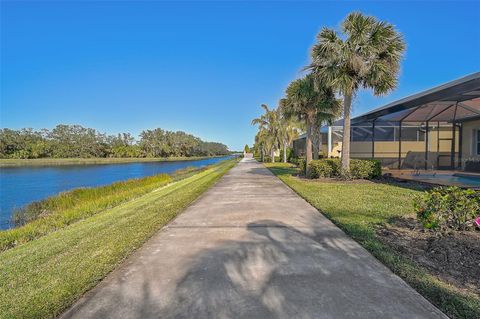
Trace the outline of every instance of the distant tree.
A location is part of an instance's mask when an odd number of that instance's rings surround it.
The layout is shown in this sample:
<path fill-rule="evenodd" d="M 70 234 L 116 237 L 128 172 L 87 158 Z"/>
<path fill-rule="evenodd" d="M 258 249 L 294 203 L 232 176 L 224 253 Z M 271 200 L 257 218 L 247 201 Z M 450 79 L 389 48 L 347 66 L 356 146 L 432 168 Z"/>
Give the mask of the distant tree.
<path fill-rule="evenodd" d="M 244 152 L 246 153 L 250 153 L 250 149 L 248 145 L 246 144 L 244 148 Z"/>
<path fill-rule="evenodd" d="M 323 28 L 317 36 L 317 41 L 312 50 L 312 63 L 308 68 L 312 71 L 317 81 L 333 87 L 343 95 L 343 112 L 344 118 L 342 152 L 342 171 L 347 176 L 349 171 L 350 151 L 350 116 L 352 100 L 360 88 L 371 88 L 376 96 L 385 94 L 396 87 L 400 65 L 405 49 L 405 43 L 401 34 L 395 30 L 394 26 L 389 23 L 377 20 L 375 17 L 363 15 L 357 11 L 348 15 L 341 25 L 342 35 L 329 28 Z"/>
<path fill-rule="evenodd" d="M 197 156 L 226 155 L 229 153 L 228 148 L 224 144 L 213 142 L 205 142 L 194 136 L 181 131 L 174 132 L 170 131 L 165 131 L 159 128 L 157 129 L 143 131 L 140 135 L 139 145 L 146 157 Z"/>
<path fill-rule="evenodd" d="M 39 131 L 34 131 L 30 129 L 13 130 L 6 128 L 0 130 L 0 158 L 29 158 L 52 157 L 58 158 L 99 157 L 158 157 L 181 156 L 201 156 L 224 155 L 229 154 L 228 148 L 223 144 L 215 142 L 204 142 L 199 138 L 181 131 L 175 132 L 158 129 L 142 131 L 141 140 L 137 143 L 130 133 L 122 133 L 115 136 L 109 136 L 90 128 L 85 128 L 79 125 L 66 125 L 60 124 L 50 131 L 46 129 Z"/>
<path fill-rule="evenodd" d="M 50 147 L 44 136 L 45 132 L 43 131 L 34 131 L 30 129 L 13 130 L 7 128 L 3 129 L 0 129 L 0 157 L 5 158 L 31 158 L 48 157 L 50 154 Z"/>
<path fill-rule="evenodd" d="M 170 150 L 168 146 L 166 133 L 163 129 L 158 128 L 153 130 L 145 130 L 140 133 L 140 138 L 139 145 L 146 158 L 147 157 L 158 157 L 165 156 L 165 154 L 170 154 Z"/>
<path fill-rule="evenodd" d="M 112 147 L 111 151 L 111 155 L 112 157 L 121 158 L 137 158 L 144 157 L 144 155 L 141 149 L 138 145 L 126 145 L 122 146 L 118 146 Z"/>
<path fill-rule="evenodd" d="M 194 151 L 194 155 L 197 156 L 205 156 L 224 155 L 228 155 L 229 151 L 227 146 L 221 143 L 213 142 L 207 142 L 201 141 L 195 149 Z"/>
<path fill-rule="evenodd" d="M 105 157 L 109 154 L 109 147 L 106 134 L 100 133 L 94 129 L 90 128 L 85 128 L 79 125 L 57 125 L 50 133 L 48 136 L 53 146 L 53 157 L 61 158 L 62 157 L 78 157 L 82 158 Z"/>
<path fill-rule="evenodd" d="M 259 127 L 259 131 L 257 133 L 255 137 L 255 147 L 258 148 L 258 152 L 260 152 L 261 161 L 264 162 L 265 160 L 265 155 L 268 151 L 271 141 L 269 137 L 268 131 L 263 127 Z"/>
<path fill-rule="evenodd" d="M 108 136 L 108 143 L 112 148 L 124 146 L 130 146 L 134 145 L 135 141 L 135 138 L 129 133 L 119 133 L 118 135 L 114 136 Z"/>
<path fill-rule="evenodd" d="M 261 106 L 264 110 L 265 113 L 258 118 L 252 119 L 252 125 L 258 125 L 260 129 L 264 129 L 267 133 L 264 137 L 264 144 L 266 148 L 269 152 L 271 157 L 271 161 L 274 162 L 275 160 L 275 151 L 279 148 L 280 142 L 280 113 L 275 109 L 270 110 L 267 105 L 263 104 Z"/>

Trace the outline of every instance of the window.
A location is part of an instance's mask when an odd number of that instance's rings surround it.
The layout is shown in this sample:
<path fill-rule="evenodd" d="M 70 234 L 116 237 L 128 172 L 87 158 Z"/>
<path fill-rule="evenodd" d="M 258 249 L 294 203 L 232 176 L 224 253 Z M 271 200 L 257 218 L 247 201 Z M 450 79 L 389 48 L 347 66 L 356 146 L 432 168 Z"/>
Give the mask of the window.
<path fill-rule="evenodd" d="M 480 155 L 480 129 L 475 132 L 477 132 L 476 137 L 477 149 L 476 147 L 477 153 L 477 155 Z"/>
<path fill-rule="evenodd" d="M 372 139 L 372 127 L 352 127 L 351 130 L 351 141 L 358 141 L 356 142 L 363 141 L 371 141 Z"/>
<path fill-rule="evenodd" d="M 401 138 L 402 141 L 424 141 L 425 139 L 425 131 L 420 129 L 419 127 L 402 127 L 402 131 Z M 398 134 L 398 128 L 396 131 L 396 135 L 397 135 L 396 139 L 397 141 L 399 137 Z"/>
<path fill-rule="evenodd" d="M 395 128 L 393 127 L 375 127 L 375 141 L 395 141 Z"/>
<path fill-rule="evenodd" d="M 375 126 L 375 141 L 399 141 L 399 128 L 391 126 Z M 406 127 L 402 127 L 402 141 L 425 141 L 425 130 L 420 127 L 414 126 Z M 356 126 L 351 128 L 351 141 L 357 142 L 366 141 L 372 141 L 372 126 Z"/>

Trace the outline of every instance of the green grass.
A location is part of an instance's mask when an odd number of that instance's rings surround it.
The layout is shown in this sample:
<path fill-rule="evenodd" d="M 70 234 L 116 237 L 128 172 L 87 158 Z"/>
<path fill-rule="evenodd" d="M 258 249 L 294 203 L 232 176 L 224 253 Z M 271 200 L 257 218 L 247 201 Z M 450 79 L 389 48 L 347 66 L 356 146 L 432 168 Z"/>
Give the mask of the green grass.
<path fill-rule="evenodd" d="M 165 174 L 161 174 L 144 178 L 128 180 L 114 183 L 103 187 L 87 188 L 80 188 L 65 192 L 59 194 L 37 202 L 33 202 L 15 213 L 13 218 L 17 224 L 21 222 L 21 226 L 0 232 L 0 251 L 4 251 L 17 245 L 23 244 L 30 241 L 67 226 L 77 221 L 91 216 L 105 209 L 116 206 L 121 203 L 143 195 L 172 181 L 172 177 Z"/>
<path fill-rule="evenodd" d="M 120 263 L 135 249 L 139 247 L 153 234 L 170 221 L 194 200 L 211 186 L 236 163 L 236 160 L 228 160 L 212 166 L 198 173 L 152 191 L 136 199 L 108 209 L 37 239 L 15 247 L 0 253 L 0 318 L 49 318 L 59 314 L 68 307 L 84 293 L 94 286 Z"/>
<path fill-rule="evenodd" d="M 478 295 L 466 293 L 430 274 L 427 269 L 415 264 L 383 243 L 375 234 L 376 228 L 389 223 L 392 219 L 413 214 L 412 199 L 420 191 L 383 183 L 363 183 L 341 182 L 331 183 L 297 178 L 291 174 L 297 174 L 297 169 L 288 164 L 277 163 L 273 164 L 266 163 L 265 165 L 286 184 L 320 211 L 355 240 L 368 250 L 395 273 L 402 278 L 445 313 L 453 318 L 480 318 L 480 299 Z"/>
<path fill-rule="evenodd" d="M 197 160 L 215 157 L 222 157 L 220 156 L 204 157 L 197 156 L 195 157 L 178 157 L 156 158 L 50 158 L 28 159 L 0 159 L 0 167 L 30 166 L 46 166 L 69 165 L 113 164 L 127 163 L 144 162 L 178 161 L 179 160 Z"/>

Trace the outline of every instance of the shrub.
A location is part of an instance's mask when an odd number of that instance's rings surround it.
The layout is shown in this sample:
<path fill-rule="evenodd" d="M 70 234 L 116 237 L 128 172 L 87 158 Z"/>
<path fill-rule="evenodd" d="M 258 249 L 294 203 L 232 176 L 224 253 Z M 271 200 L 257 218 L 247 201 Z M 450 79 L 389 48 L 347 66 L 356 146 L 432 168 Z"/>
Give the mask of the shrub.
<path fill-rule="evenodd" d="M 310 178 L 329 177 L 333 177 L 334 168 L 326 161 L 322 160 L 315 160 L 310 163 Z"/>
<path fill-rule="evenodd" d="M 270 163 L 272 159 L 271 156 L 267 155 L 265 155 L 264 158 L 264 162 L 266 163 Z M 283 157 L 277 156 L 275 156 L 274 159 L 275 162 L 281 162 L 283 161 Z"/>
<path fill-rule="evenodd" d="M 373 163 L 373 167 L 372 172 L 369 178 L 377 178 L 381 177 L 382 173 L 382 168 L 381 161 L 371 159 L 373 160 L 367 160 Z"/>
<path fill-rule="evenodd" d="M 352 159 L 350 163 L 350 171 L 347 175 L 348 178 L 359 179 L 371 179 L 379 177 L 381 174 L 381 166 L 379 161 L 373 160 L 366 160 Z M 329 177 L 336 177 L 345 176 L 346 174 L 341 174 L 341 163 L 340 159 L 336 158 L 331 158 L 329 159 L 325 159 L 315 160 L 310 163 L 310 178 Z"/>
<path fill-rule="evenodd" d="M 350 174 L 352 178 L 357 179 L 370 179 L 377 178 L 381 176 L 381 165 L 379 161 L 375 160 L 365 160 L 353 159 L 350 163 Z"/>
<path fill-rule="evenodd" d="M 289 147 L 287 149 L 287 162 L 291 162 L 295 157 L 294 151 L 293 148 Z M 282 155 L 283 157 L 283 154 Z"/>
<path fill-rule="evenodd" d="M 306 170 L 306 159 L 304 158 L 298 158 L 297 160 L 297 164 L 300 169 L 302 174 L 305 174 Z"/>
<path fill-rule="evenodd" d="M 296 157 L 292 156 L 292 157 L 288 159 L 288 162 L 295 165 L 298 165 L 298 159 L 300 158 Z"/>
<path fill-rule="evenodd" d="M 327 162 L 332 168 L 333 172 L 332 173 L 332 177 L 340 176 L 341 162 L 339 158 L 328 158 L 326 159 L 322 159 L 322 160 Z"/>
<path fill-rule="evenodd" d="M 314 160 L 309 163 L 310 169 L 310 178 L 317 178 L 321 177 L 326 178 L 333 177 L 337 177 L 339 174 L 340 161 L 337 159 L 322 159 L 318 160 Z"/>
<path fill-rule="evenodd" d="M 418 219 L 422 224 L 424 228 L 431 229 L 435 231 L 442 232 L 449 230 L 467 230 L 475 228 L 475 220 L 480 214 L 480 193 L 471 189 L 461 189 L 457 187 L 440 187 L 431 190 L 416 198 L 414 202 L 414 206 Z"/>
<path fill-rule="evenodd" d="M 263 162 L 267 162 L 265 163 L 271 162 L 271 157 L 267 155 L 264 155 Z"/>

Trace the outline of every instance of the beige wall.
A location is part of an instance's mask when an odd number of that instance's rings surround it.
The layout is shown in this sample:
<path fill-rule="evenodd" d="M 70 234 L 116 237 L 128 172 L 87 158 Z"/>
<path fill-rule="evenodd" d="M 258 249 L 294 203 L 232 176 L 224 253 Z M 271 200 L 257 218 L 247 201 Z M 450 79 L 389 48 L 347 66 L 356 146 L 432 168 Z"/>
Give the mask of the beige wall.
<path fill-rule="evenodd" d="M 398 156 L 399 145 L 399 141 L 375 141 L 375 157 L 394 157 Z M 359 157 L 371 157 L 372 151 L 372 142 L 352 142 L 350 151 L 351 151 L 352 156 Z M 406 155 L 408 151 L 413 152 L 425 152 L 425 142 L 423 141 L 416 142 L 412 141 L 402 141 L 402 157 Z"/>
<path fill-rule="evenodd" d="M 477 121 L 463 122 L 462 143 L 462 158 L 466 159 L 467 158 L 480 158 L 480 156 L 476 154 L 475 140 L 474 131 L 476 130 L 480 130 L 480 120 L 475 120 Z"/>

